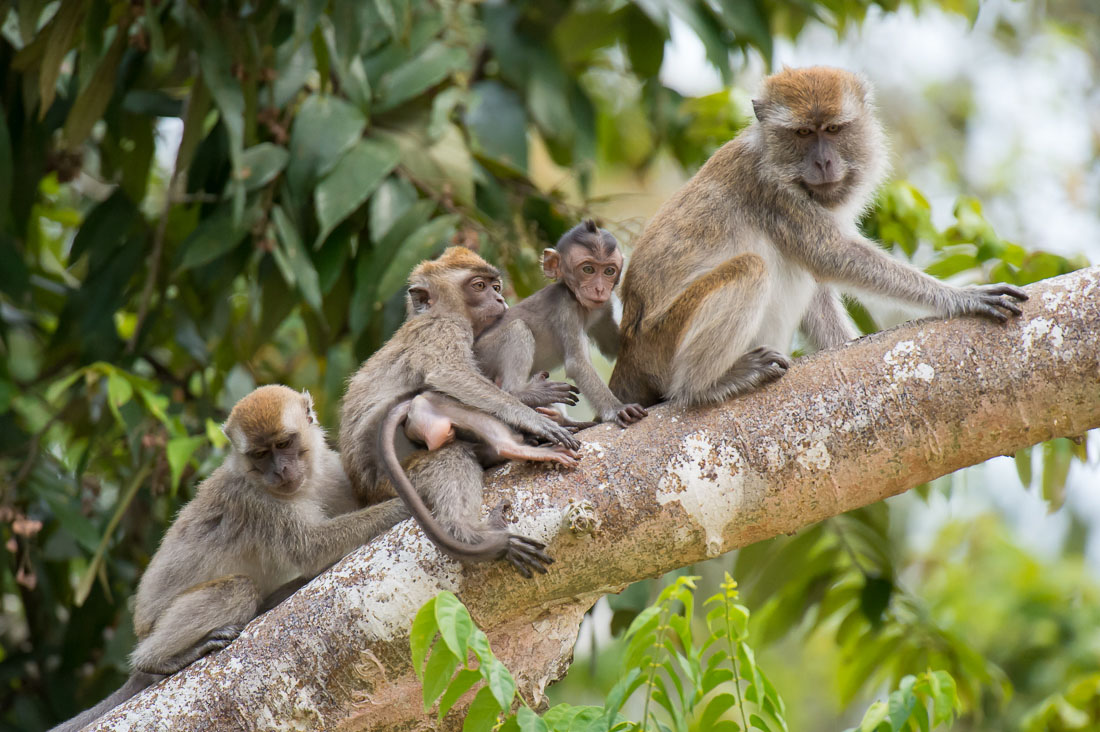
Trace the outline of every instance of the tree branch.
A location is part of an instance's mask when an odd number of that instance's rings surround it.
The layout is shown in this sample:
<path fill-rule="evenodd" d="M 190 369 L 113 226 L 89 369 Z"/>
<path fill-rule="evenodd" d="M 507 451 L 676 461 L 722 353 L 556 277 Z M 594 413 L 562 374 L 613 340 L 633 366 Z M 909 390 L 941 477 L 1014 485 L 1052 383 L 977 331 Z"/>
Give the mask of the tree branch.
<path fill-rule="evenodd" d="M 254 621 L 231 647 L 200 661 L 139 696 L 100 723 L 97 729 L 297 729 L 397 730 L 431 728 L 434 717 L 423 715 L 419 688 L 409 662 L 407 632 L 416 609 L 441 589 L 456 591 L 488 634 L 498 656 L 512 669 L 528 699 L 540 700 L 543 688 L 567 668 L 581 615 L 603 593 L 818 521 L 902 492 L 940 475 L 1059 436 L 1075 436 L 1100 425 L 1100 266 L 1031 285 L 1023 316 L 1003 326 L 980 318 L 917 321 L 798 361 L 784 378 L 757 392 L 709 409 L 654 408 L 645 421 L 624 431 L 604 424 L 582 433 L 586 454 L 578 471 L 512 463 L 489 473 L 486 506 L 507 497 L 513 503 L 517 531 L 546 540 L 556 561 L 549 574 L 526 582 L 502 563 L 466 568 L 440 555 L 410 521 L 349 556 L 270 613 Z M 579 530 L 588 518 L 600 527 L 592 534 L 571 531 L 569 518 Z M 452 729 L 459 717 L 452 711 L 443 727 Z"/>

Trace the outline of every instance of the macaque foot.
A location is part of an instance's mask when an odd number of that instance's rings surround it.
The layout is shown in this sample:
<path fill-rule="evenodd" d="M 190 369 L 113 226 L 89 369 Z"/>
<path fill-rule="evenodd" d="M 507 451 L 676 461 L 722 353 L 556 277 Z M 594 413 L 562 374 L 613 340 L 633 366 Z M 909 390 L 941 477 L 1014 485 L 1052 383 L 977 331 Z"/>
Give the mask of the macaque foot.
<path fill-rule="evenodd" d="M 979 285 L 966 288 L 966 292 L 971 296 L 966 305 L 966 312 L 982 315 L 995 319 L 1001 322 L 1006 322 L 1009 317 L 1003 310 L 1014 316 L 1022 315 L 1022 310 L 1016 301 L 1028 301 L 1028 295 L 1020 288 L 1010 285 L 1002 284 Z"/>
<path fill-rule="evenodd" d="M 625 405 L 621 408 L 609 419 L 604 421 L 613 421 L 621 427 L 625 427 L 638 422 L 647 416 L 647 410 L 639 404 L 634 403 Z"/>
<path fill-rule="evenodd" d="M 751 350 L 738 359 L 721 381 L 728 391 L 727 396 L 734 396 L 751 390 L 785 375 L 791 364 L 790 358 L 764 345 Z"/>
<path fill-rule="evenodd" d="M 501 558 L 511 564 L 526 578 L 532 578 L 532 570 L 542 574 L 546 574 L 548 565 L 555 561 L 543 551 L 545 543 L 522 535 L 508 533 L 508 543 Z"/>
<path fill-rule="evenodd" d="M 581 455 L 576 451 L 559 445 L 544 445 L 536 446 L 517 443 L 513 445 L 502 446 L 498 451 L 499 456 L 509 459 L 534 461 L 539 462 L 554 462 L 569 468 L 576 467 Z"/>
<path fill-rule="evenodd" d="M 244 626 L 237 624 L 231 624 L 212 630 L 194 646 L 178 654 L 160 662 L 140 665 L 136 670 L 146 673 L 168 676 L 175 673 L 206 655 L 225 648 L 238 637 Z"/>
<path fill-rule="evenodd" d="M 534 408 L 547 407 L 553 404 L 560 403 L 572 406 L 578 403 L 578 398 L 579 391 L 576 386 L 567 382 L 549 381 L 549 372 L 543 371 L 531 378 L 522 391 L 516 395 L 523 403 Z"/>

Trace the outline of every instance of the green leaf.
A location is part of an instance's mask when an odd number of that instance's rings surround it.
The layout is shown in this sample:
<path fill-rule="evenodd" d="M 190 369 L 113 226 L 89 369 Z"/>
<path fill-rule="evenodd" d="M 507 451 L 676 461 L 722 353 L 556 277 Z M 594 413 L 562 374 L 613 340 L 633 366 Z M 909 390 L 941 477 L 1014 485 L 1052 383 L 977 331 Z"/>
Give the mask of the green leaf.
<path fill-rule="evenodd" d="M 124 376 L 112 368 L 108 375 L 108 406 L 121 426 L 125 427 L 126 423 L 118 410 L 133 397 L 133 388 L 129 380 Z"/>
<path fill-rule="evenodd" d="M 471 88 L 470 102 L 465 119 L 474 152 L 481 155 L 509 169 L 525 173 L 527 168 L 527 117 L 521 100 L 515 92 L 495 81 L 482 81 Z"/>
<path fill-rule="evenodd" d="M 129 32 L 129 21 L 123 21 L 116 29 L 116 35 L 108 51 L 99 62 L 93 75 L 85 88 L 80 92 L 69 111 L 63 130 L 64 145 L 74 150 L 86 140 L 96 122 L 102 118 L 113 96 L 117 70 L 124 51 L 128 48 Z"/>
<path fill-rule="evenodd" d="M 11 215 L 11 199 L 14 170 L 13 154 L 9 129 L 7 123 L 7 115 L 4 105 L 0 102 L 0 231 L 4 230 Z M 5 255 L 5 270 L 10 266 L 14 269 L 14 263 Z M 6 278 L 0 275 L 0 285 Z"/>
<path fill-rule="evenodd" d="M 437 595 L 435 603 L 435 617 L 440 633 L 446 644 L 455 656 L 461 659 L 465 658 L 467 654 L 467 645 L 474 628 L 473 622 L 468 611 L 452 592 L 444 591 Z"/>
<path fill-rule="evenodd" d="M 321 313 L 322 301 L 318 274 L 308 253 L 297 232 L 287 215 L 278 204 L 272 207 L 271 215 L 284 257 L 292 276 L 287 279 L 288 283 L 296 287 L 308 305 L 317 313 Z"/>
<path fill-rule="evenodd" d="M 414 619 L 410 632 L 410 652 L 413 667 L 418 679 L 423 681 L 423 666 L 432 642 L 436 635 L 438 627 L 435 618 L 435 608 L 436 598 L 432 598 L 421 607 Z"/>
<path fill-rule="evenodd" d="M 229 444 L 229 440 L 225 435 L 221 428 L 214 420 L 207 418 L 205 422 L 205 431 L 206 439 L 215 447 L 219 449 L 223 449 Z"/>
<path fill-rule="evenodd" d="M 332 170 L 317 186 L 314 194 L 318 221 L 321 229 L 313 248 L 318 248 L 336 226 L 362 205 L 396 166 L 401 157 L 396 146 L 384 140 L 361 140 L 344 154 Z"/>
<path fill-rule="evenodd" d="M 253 191 L 270 183 L 286 166 L 289 159 L 289 152 L 284 148 L 269 142 L 264 142 L 247 149 L 242 153 L 240 175 L 245 187 L 246 191 Z"/>
<path fill-rule="evenodd" d="M 398 66 L 383 76 L 378 84 L 376 109 L 381 112 L 391 109 L 415 97 L 444 80 L 454 72 L 469 66 L 469 57 L 467 51 L 461 48 L 450 47 L 440 42 L 431 45 L 416 57 Z"/>
<path fill-rule="evenodd" d="M 440 699 L 438 717 L 441 722 L 448 712 L 459 699 L 465 693 L 478 681 L 482 680 L 482 675 L 478 669 L 462 669 L 455 676 Z M 430 703 L 425 709 L 430 708 Z"/>
<path fill-rule="evenodd" d="M 529 707 L 523 706 L 517 711 L 516 720 L 521 732 L 550 732 L 548 725 L 533 711 Z"/>
<path fill-rule="evenodd" d="M 235 248 L 245 237 L 260 214 L 258 205 L 254 204 L 247 209 L 239 221 L 234 222 L 232 202 L 222 202 L 211 215 L 200 223 L 182 244 L 177 253 L 176 271 L 181 272 L 208 263 L 224 255 Z"/>
<path fill-rule="evenodd" d="M 378 242 L 383 240 L 397 221 L 418 198 L 416 190 L 413 185 L 403 178 L 392 176 L 382 182 L 370 202 L 369 220 L 370 236 L 373 241 Z"/>
<path fill-rule="evenodd" d="M 1065 484 L 1073 458 L 1073 452 L 1072 443 L 1063 437 L 1043 443 L 1043 456 L 1042 495 L 1050 504 L 1050 509 L 1055 510 L 1061 506 L 1065 498 Z"/>
<path fill-rule="evenodd" d="M 173 496 L 177 492 L 182 473 L 195 451 L 204 444 L 205 438 L 201 436 L 177 437 L 168 441 L 166 447 L 166 455 L 170 470 L 172 491 Z"/>
<path fill-rule="evenodd" d="M 1015 465 L 1019 479 L 1024 488 L 1030 488 L 1033 479 L 1032 462 L 1032 453 L 1030 448 L 1025 448 L 1015 453 L 1014 458 Z"/>
<path fill-rule="evenodd" d="M 52 104 L 55 97 L 62 64 L 72 47 L 75 36 L 86 7 L 84 2 L 61 3 L 56 13 L 38 36 L 46 40 L 39 71 L 39 120 L 43 120 Z"/>
<path fill-rule="evenodd" d="M 227 39 L 221 37 L 207 18 L 188 4 L 183 6 L 183 16 L 190 29 L 195 42 L 196 54 L 203 79 L 211 94 L 218 109 L 229 140 L 229 152 L 235 174 L 240 177 L 244 139 L 244 123 L 245 101 L 241 85 L 232 74 L 233 56 L 226 47 Z"/>
<path fill-rule="evenodd" d="M 286 172 L 288 185 L 297 205 L 304 203 L 308 194 L 318 179 L 328 173 L 347 150 L 360 140 L 366 121 L 361 110 L 337 97 L 312 95 L 303 102 L 293 122 L 289 146 L 290 158 Z"/>
<path fill-rule="evenodd" d="M 469 707 L 462 728 L 463 732 L 487 732 L 494 727 L 502 710 L 488 687 L 482 687 L 475 696 L 473 701 Z"/>
<path fill-rule="evenodd" d="M 515 696 L 516 688 L 515 680 L 504 664 L 494 657 L 490 656 L 486 658 L 480 658 L 480 672 L 497 701 L 501 709 L 509 709 Z"/>
<path fill-rule="evenodd" d="M 425 710 L 429 709 L 434 702 L 446 689 L 450 684 L 452 676 L 459 665 L 460 661 L 448 648 L 444 643 L 437 643 L 434 647 L 424 670 L 423 689 L 423 695 Z"/>
<path fill-rule="evenodd" d="M 713 727 L 721 717 L 734 707 L 736 703 L 736 699 L 733 694 L 723 692 L 714 696 L 708 701 L 698 722 L 693 728 L 702 732 L 713 729 Z"/>

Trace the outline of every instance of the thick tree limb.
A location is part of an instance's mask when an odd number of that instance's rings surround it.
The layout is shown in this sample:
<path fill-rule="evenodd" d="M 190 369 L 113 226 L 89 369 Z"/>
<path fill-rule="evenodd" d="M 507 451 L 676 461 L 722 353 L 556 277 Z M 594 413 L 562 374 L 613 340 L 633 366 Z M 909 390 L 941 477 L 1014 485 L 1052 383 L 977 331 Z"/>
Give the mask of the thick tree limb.
<path fill-rule="evenodd" d="M 486 505 L 508 496 L 517 515 L 516 530 L 548 541 L 556 562 L 548 575 L 526 582 L 503 564 L 466 569 L 439 554 L 409 521 L 353 554 L 270 613 L 252 623 L 238 641 L 142 694 L 101 722 L 97 729 L 249 730 L 432 729 L 435 717 L 422 714 L 419 689 L 408 660 L 407 629 L 417 608 L 441 589 L 456 591 L 488 634 L 496 652 L 517 675 L 528 701 L 538 701 L 543 688 L 567 667 L 581 615 L 604 592 L 800 527 L 904 491 L 931 478 L 1055 437 L 1077 435 L 1100 425 L 1100 266 L 1033 285 L 1022 317 L 1004 325 L 977 318 L 914 322 L 799 361 L 783 379 L 753 394 L 713 408 L 688 410 L 661 407 L 628 431 L 603 425 L 582 433 L 587 449 L 581 468 L 571 472 L 543 466 L 506 465 L 490 475 Z"/>

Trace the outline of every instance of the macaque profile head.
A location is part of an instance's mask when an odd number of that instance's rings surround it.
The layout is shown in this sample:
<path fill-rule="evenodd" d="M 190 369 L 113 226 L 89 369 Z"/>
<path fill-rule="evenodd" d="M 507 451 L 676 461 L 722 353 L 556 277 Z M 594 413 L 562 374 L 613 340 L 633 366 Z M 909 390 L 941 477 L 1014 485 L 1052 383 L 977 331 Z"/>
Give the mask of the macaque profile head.
<path fill-rule="evenodd" d="M 826 206 L 840 205 L 865 189 L 876 185 L 883 171 L 885 157 L 882 131 L 874 115 L 873 93 L 868 81 L 861 76 L 844 70 L 825 67 L 812 67 L 799 69 L 786 69 L 765 79 L 761 97 L 753 101 L 754 111 L 760 126 L 767 173 L 781 183 L 800 187 L 814 199 Z"/>
<path fill-rule="evenodd" d="M 222 429 L 234 448 L 229 459 L 236 461 L 239 472 L 261 487 L 278 496 L 292 496 L 311 475 L 313 456 L 322 452 L 316 442 L 324 439 L 313 409 L 313 400 L 308 392 L 298 392 L 283 385 L 270 385 L 257 388 L 238 402 L 233 408 Z"/>
<path fill-rule="evenodd" d="M 471 323 L 475 336 L 501 317 L 508 307 L 501 293 L 502 285 L 500 272 L 470 249 L 458 245 L 446 249 L 440 257 L 420 263 L 410 275 L 407 296 L 407 313 L 409 317 L 426 312 L 439 302 L 450 312 L 464 312 Z"/>
<path fill-rule="evenodd" d="M 587 219 L 564 234 L 554 248 L 543 250 L 543 273 L 549 278 L 562 281 L 586 310 L 593 310 L 607 303 L 622 273 L 623 257 L 616 240 L 611 233 L 598 227 L 593 220 Z"/>

